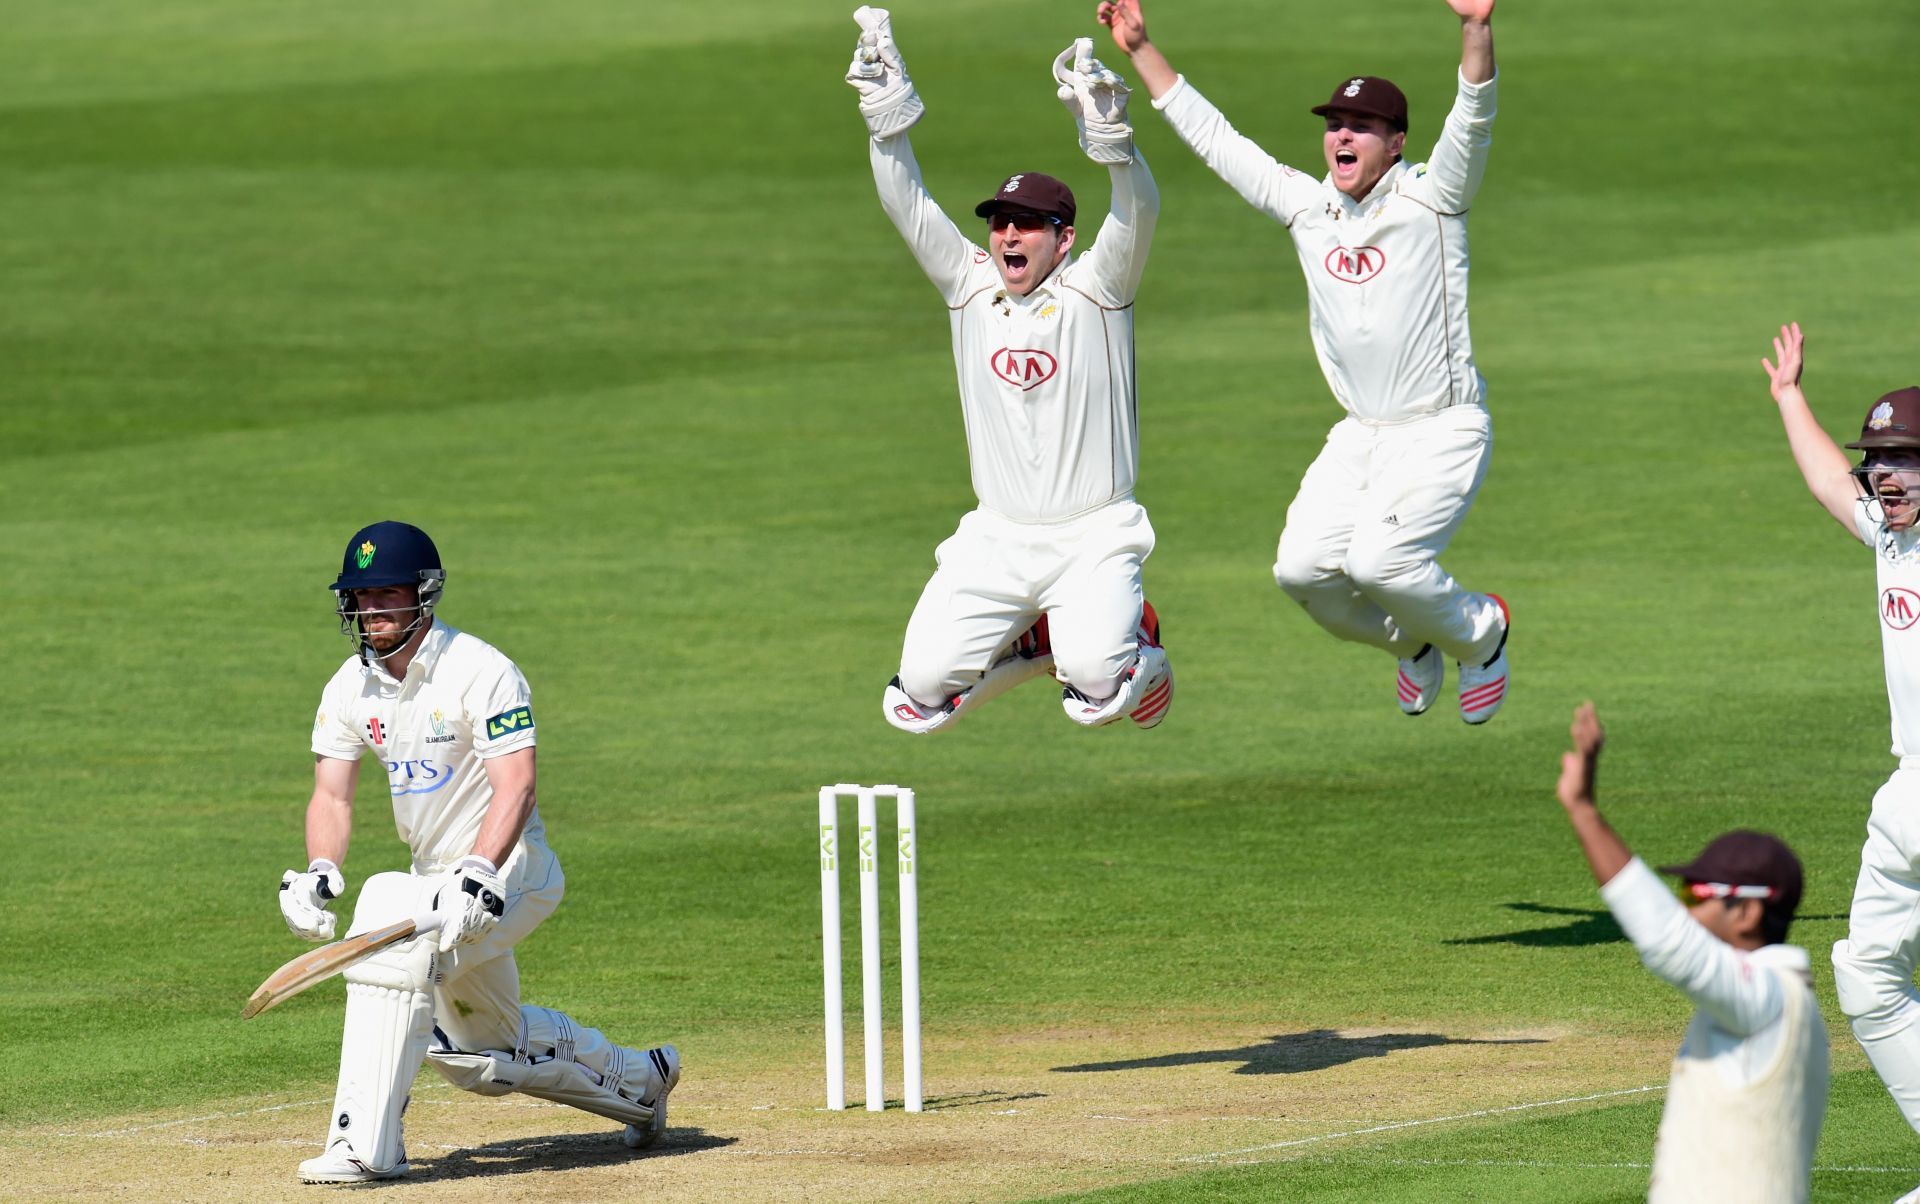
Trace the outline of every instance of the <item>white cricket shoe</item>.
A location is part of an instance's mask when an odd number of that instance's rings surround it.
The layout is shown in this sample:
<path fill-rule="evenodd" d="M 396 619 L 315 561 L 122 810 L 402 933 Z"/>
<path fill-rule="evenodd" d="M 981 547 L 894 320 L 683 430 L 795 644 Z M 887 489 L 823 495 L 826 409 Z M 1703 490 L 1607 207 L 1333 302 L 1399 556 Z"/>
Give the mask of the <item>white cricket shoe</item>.
<path fill-rule="evenodd" d="M 1159 621 L 1151 605 L 1143 603 L 1142 616 L 1137 634 L 1137 656 L 1123 676 L 1115 693 L 1105 700 L 1095 700 L 1070 685 L 1062 689 L 1062 706 L 1067 716 L 1083 726 L 1098 727 L 1117 721 L 1124 715 L 1142 729 L 1154 728 L 1164 719 L 1173 691 L 1172 671 L 1166 653 L 1159 643 Z"/>
<path fill-rule="evenodd" d="M 1396 685 L 1399 707 L 1407 716 L 1417 716 L 1428 710 L 1437 699 L 1443 685 L 1445 659 L 1431 644 L 1427 644 L 1412 658 L 1399 658 Z"/>
<path fill-rule="evenodd" d="M 635 1149 L 647 1149 L 657 1144 L 666 1129 L 668 1097 L 680 1079 L 681 1069 L 680 1057 L 675 1046 L 669 1044 L 646 1051 L 665 1083 L 652 1101 L 642 1100 L 641 1104 L 654 1110 L 652 1118 L 646 1126 L 627 1124 L 623 1132 L 623 1140 L 626 1146 Z"/>
<path fill-rule="evenodd" d="M 1500 607 L 1503 620 L 1502 636 L 1493 657 L 1478 667 L 1464 664 L 1459 665 L 1459 700 L 1462 717 L 1467 724 L 1477 725 L 1487 722 L 1498 712 L 1503 704 L 1509 686 L 1509 669 L 1505 651 L 1511 626 L 1510 612 L 1504 600 L 1497 595 L 1489 594 L 1490 598 Z"/>
<path fill-rule="evenodd" d="M 302 1161 L 297 1169 L 301 1182 L 312 1184 L 342 1184 L 394 1179 L 405 1177 L 410 1171 L 403 1151 L 400 1162 L 389 1168 L 377 1168 L 370 1166 L 354 1155 L 350 1145 L 344 1140 L 336 1140 L 321 1156 Z"/>
<path fill-rule="evenodd" d="M 1160 626 L 1157 613 L 1150 603 L 1143 599 L 1142 612 L 1138 639 L 1142 646 L 1137 671 L 1144 668 L 1146 675 L 1141 681 L 1135 695 L 1138 701 L 1128 715 L 1140 729 L 1150 729 L 1162 721 L 1170 705 L 1173 689 L 1173 678 L 1170 664 L 1161 645 Z M 1151 658 L 1146 655 L 1148 647 L 1159 654 Z"/>

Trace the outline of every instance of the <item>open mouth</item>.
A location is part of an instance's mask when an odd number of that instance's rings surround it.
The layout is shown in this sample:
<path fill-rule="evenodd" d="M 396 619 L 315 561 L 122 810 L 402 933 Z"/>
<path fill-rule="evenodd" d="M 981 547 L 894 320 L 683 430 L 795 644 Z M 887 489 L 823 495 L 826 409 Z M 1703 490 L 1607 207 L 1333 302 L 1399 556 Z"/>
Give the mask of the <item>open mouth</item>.
<path fill-rule="evenodd" d="M 1024 254 L 1012 251 L 1005 251 L 1002 256 L 1004 265 L 1009 272 L 1017 273 L 1022 271 L 1026 268 L 1028 261 Z"/>
<path fill-rule="evenodd" d="M 1356 154 L 1349 150 L 1340 150 L 1335 153 L 1336 168 L 1349 169 L 1357 165 L 1358 159 Z"/>

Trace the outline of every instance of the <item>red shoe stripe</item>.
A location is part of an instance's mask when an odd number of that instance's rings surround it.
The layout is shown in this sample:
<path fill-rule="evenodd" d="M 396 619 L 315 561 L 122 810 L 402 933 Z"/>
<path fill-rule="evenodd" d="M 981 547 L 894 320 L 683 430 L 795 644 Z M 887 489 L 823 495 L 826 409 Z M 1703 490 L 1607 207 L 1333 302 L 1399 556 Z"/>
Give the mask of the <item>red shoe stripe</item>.
<path fill-rule="evenodd" d="M 1148 693 L 1135 708 L 1132 714 L 1137 717 L 1144 711 L 1169 697 L 1173 686 L 1170 678 Z"/>
<path fill-rule="evenodd" d="M 1130 717 L 1137 723 L 1143 723 L 1155 717 L 1164 711 L 1170 704 L 1170 693 L 1151 703 L 1145 704 L 1135 710 Z"/>
<path fill-rule="evenodd" d="M 1461 695 L 1461 706 L 1470 709 L 1476 709 L 1496 701 L 1503 697 L 1507 680 L 1503 678 L 1496 682 Z"/>

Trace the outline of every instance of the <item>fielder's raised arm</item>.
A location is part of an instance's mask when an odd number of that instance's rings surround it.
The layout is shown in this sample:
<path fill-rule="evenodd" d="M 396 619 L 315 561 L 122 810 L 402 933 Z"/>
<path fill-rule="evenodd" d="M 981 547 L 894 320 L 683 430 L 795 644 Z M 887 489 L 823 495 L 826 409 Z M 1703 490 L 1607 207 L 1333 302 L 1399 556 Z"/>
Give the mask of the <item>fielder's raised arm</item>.
<path fill-rule="evenodd" d="M 1810 492 L 1826 511 L 1850 533 L 1856 532 L 1856 509 L 1862 492 L 1853 473 L 1853 464 L 1815 418 L 1800 385 L 1804 364 L 1804 336 L 1797 322 L 1782 326 L 1773 343 L 1774 359 L 1761 358 L 1796 463 Z"/>
<path fill-rule="evenodd" d="M 1074 119 L 1079 132 L 1079 144 L 1089 159 L 1108 168 L 1112 186 L 1111 208 L 1094 245 L 1083 257 L 1084 269 L 1103 303 L 1119 306 L 1131 305 L 1138 292 L 1159 210 L 1159 193 L 1143 157 L 1135 147 L 1126 107 L 1130 92 L 1123 79 L 1092 55 L 1092 38 L 1081 38 L 1056 57 L 1053 67 L 1058 97 Z"/>

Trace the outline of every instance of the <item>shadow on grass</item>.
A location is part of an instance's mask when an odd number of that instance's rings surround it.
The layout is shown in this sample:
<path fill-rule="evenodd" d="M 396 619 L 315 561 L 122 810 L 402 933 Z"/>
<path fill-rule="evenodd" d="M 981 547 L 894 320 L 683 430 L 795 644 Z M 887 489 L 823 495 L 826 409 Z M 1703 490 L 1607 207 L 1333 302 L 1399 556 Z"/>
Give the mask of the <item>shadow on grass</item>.
<path fill-rule="evenodd" d="M 1570 908 L 1526 902 L 1511 902 L 1502 905 L 1509 910 L 1540 915 L 1574 917 L 1571 923 L 1468 938 L 1454 938 L 1442 942 L 1449 945 L 1474 945 L 1503 943 L 1541 947 L 1565 947 L 1588 946 L 1627 941 L 1626 937 L 1606 908 Z"/>
<path fill-rule="evenodd" d="M 1510 910 L 1541 915 L 1575 917 L 1571 923 L 1468 938 L 1454 938 L 1441 942 L 1450 945 L 1476 945 L 1502 943 L 1538 947 L 1576 947 L 1626 942 L 1627 938 L 1606 908 L 1572 908 L 1525 902 L 1512 902 L 1501 905 Z M 1847 919 L 1846 914 L 1799 914 L 1796 923 Z"/>
<path fill-rule="evenodd" d="M 626 1148 L 617 1132 L 573 1133 L 507 1139 L 452 1152 L 431 1161 L 415 1159 L 409 1181 L 447 1182 L 463 1179 L 619 1165 L 641 1159 L 651 1161 L 702 1152 L 737 1144 L 738 1138 L 715 1136 L 697 1128 L 669 1128 L 655 1148 L 639 1151 Z"/>
<path fill-rule="evenodd" d="M 1458 1044 L 1497 1045 L 1544 1043 L 1538 1038 L 1488 1039 L 1456 1039 L 1433 1033 L 1396 1033 L 1348 1036 L 1329 1028 L 1270 1037 L 1263 1043 L 1228 1049 L 1196 1051 L 1106 1062 L 1053 1067 L 1054 1072 L 1087 1072 L 1143 1069 L 1238 1061 L 1245 1063 L 1234 1074 L 1290 1074 L 1323 1070 L 1366 1058 L 1384 1057 L 1396 1051 Z"/>

